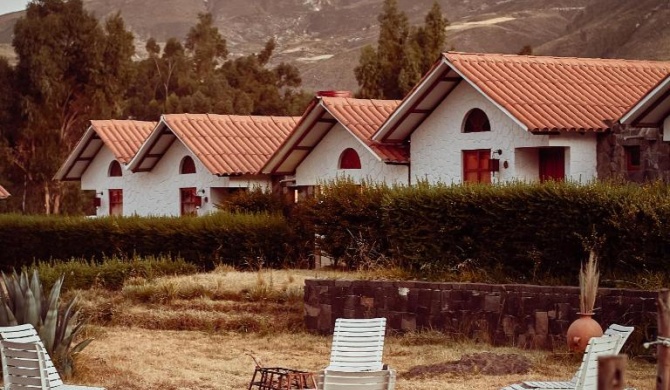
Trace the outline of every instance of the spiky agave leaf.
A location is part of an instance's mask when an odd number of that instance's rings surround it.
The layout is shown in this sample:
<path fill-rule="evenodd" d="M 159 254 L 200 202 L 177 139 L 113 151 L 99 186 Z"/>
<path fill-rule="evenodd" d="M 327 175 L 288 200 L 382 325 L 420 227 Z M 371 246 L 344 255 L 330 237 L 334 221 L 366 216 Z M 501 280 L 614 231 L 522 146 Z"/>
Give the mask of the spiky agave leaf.
<path fill-rule="evenodd" d="M 24 323 L 18 309 L 24 306 L 24 300 L 22 292 L 20 286 L 19 281 L 19 277 L 14 270 L 11 276 L 7 276 L 3 273 L 2 275 L 8 295 L 9 299 L 9 303 L 8 305 L 19 323 Z"/>
<path fill-rule="evenodd" d="M 56 345 L 61 346 L 66 349 L 69 349 L 73 338 L 78 333 L 77 329 L 79 325 L 78 320 L 78 316 L 79 310 L 74 309 L 78 297 L 74 297 L 69 303 L 59 320 L 59 325 L 56 331 L 56 336 L 55 341 Z"/>
<path fill-rule="evenodd" d="M 46 316 L 39 332 L 46 349 L 51 354 L 54 350 L 54 341 L 56 337 L 59 319 L 58 316 L 58 309 L 61 289 L 64 278 L 64 276 L 60 276 L 52 286 L 48 300 Z"/>
<path fill-rule="evenodd" d="M 30 288 L 25 288 L 24 293 L 24 303 L 22 317 L 23 315 L 23 322 L 32 324 L 36 329 L 39 327 L 40 318 L 39 317 L 38 307 L 36 303 L 36 298 L 33 292 Z"/>
<path fill-rule="evenodd" d="M 30 282 L 30 290 L 32 290 L 35 300 L 37 314 L 40 322 L 44 316 L 42 309 L 42 303 L 44 299 L 43 295 L 42 286 L 36 267 L 33 271 L 32 276 Z"/>
<path fill-rule="evenodd" d="M 12 326 L 19 325 L 12 311 L 9 307 L 4 299 L 1 306 L 0 304 L 0 321 L 3 326 Z"/>

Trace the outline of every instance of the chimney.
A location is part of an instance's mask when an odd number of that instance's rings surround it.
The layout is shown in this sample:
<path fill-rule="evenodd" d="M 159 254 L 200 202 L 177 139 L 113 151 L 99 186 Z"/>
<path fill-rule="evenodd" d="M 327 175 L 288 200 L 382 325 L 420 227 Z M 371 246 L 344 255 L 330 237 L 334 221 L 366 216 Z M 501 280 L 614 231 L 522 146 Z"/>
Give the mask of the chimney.
<path fill-rule="evenodd" d="M 333 97 L 348 98 L 352 98 L 353 96 L 352 92 L 350 91 L 327 90 L 322 91 L 318 91 L 315 96 L 326 97 Z"/>

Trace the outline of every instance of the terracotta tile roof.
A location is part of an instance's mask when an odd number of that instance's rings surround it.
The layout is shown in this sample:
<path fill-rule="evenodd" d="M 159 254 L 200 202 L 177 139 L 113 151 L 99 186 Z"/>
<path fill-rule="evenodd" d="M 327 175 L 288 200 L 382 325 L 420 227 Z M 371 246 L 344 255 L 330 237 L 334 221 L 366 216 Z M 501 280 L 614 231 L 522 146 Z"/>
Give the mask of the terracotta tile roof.
<path fill-rule="evenodd" d="M 670 72 L 670 62 L 530 56 L 447 52 L 423 79 L 406 97 L 399 108 L 372 138 L 379 141 L 399 142 L 407 138 L 461 81 L 465 81 L 481 92 L 523 127 L 532 132 L 565 131 L 604 131 L 608 129 L 603 120 L 617 120 L 651 88 Z"/>
<path fill-rule="evenodd" d="M 323 104 L 326 108 L 343 126 L 347 128 L 379 156 L 384 162 L 405 163 L 409 161 L 409 148 L 396 145 L 385 145 L 371 140 L 372 136 L 397 107 L 401 101 L 393 100 L 380 100 L 347 98 L 327 97 L 322 97 Z"/>
<path fill-rule="evenodd" d="M 0 199 L 4 199 L 10 196 L 10 194 L 4 187 L 0 186 Z"/>
<path fill-rule="evenodd" d="M 90 163 L 104 145 L 108 147 L 113 154 L 116 160 L 123 164 L 127 164 L 139 149 L 156 125 L 156 122 L 152 122 L 128 120 L 92 120 L 90 126 L 80 140 L 54 177 L 57 180 L 80 180 Z"/>
<path fill-rule="evenodd" d="M 653 88 L 641 99 L 621 118 L 620 122 L 638 127 L 659 127 L 664 120 L 670 116 L 670 74 Z"/>
<path fill-rule="evenodd" d="M 294 173 L 296 168 L 337 123 L 341 125 L 357 138 L 375 155 L 382 161 L 389 163 L 407 163 L 409 159 L 409 148 L 403 145 L 391 144 L 387 145 L 372 141 L 371 137 L 379 127 L 397 107 L 400 102 L 393 100 L 381 100 L 359 99 L 344 97 L 336 97 L 318 96 L 313 99 L 295 128 L 285 141 L 262 169 L 264 173 L 287 174 Z"/>
<path fill-rule="evenodd" d="M 230 175 L 257 174 L 268 158 L 285 139 L 298 121 L 300 117 L 250 116 L 199 114 L 164 114 L 159 125 L 129 167 L 135 171 L 144 171 L 152 169 L 171 144 L 171 142 L 160 142 L 161 137 L 177 137 L 203 164 L 213 175 Z M 164 127 L 170 130 L 167 134 Z M 153 158 L 148 156 L 159 156 Z"/>
<path fill-rule="evenodd" d="M 107 147 L 111 150 L 115 157 L 119 162 L 124 164 L 128 163 L 137 152 L 142 144 L 154 128 L 157 122 L 152 122 L 128 120 L 92 120 L 91 125 Z"/>

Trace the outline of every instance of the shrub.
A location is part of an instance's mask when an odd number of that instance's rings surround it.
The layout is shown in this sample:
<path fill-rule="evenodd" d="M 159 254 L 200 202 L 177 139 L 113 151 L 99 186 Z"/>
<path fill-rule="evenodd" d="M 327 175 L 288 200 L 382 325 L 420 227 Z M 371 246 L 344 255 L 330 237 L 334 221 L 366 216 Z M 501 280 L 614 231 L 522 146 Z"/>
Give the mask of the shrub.
<path fill-rule="evenodd" d="M 25 270 L 19 275 L 15 272 L 10 276 L 2 275 L 4 288 L 0 290 L 0 297 L 4 303 L 0 307 L 0 326 L 12 326 L 29 323 L 36 329 L 46 349 L 60 372 L 66 377 L 71 376 L 74 371 L 74 356 L 86 347 L 93 339 L 86 339 L 73 345 L 83 328 L 85 321 L 79 318 L 79 310 L 76 306 L 76 296 L 64 305 L 60 306 L 60 293 L 64 278 L 60 276 L 56 281 L 47 295 L 44 290 L 37 270 L 33 270 L 31 278 Z"/>
<path fill-rule="evenodd" d="M 123 258 L 116 256 L 108 257 L 104 256 L 100 262 L 81 259 L 74 259 L 67 261 L 47 261 L 38 263 L 23 269 L 37 269 L 45 286 L 52 286 L 61 275 L 72 275 L 67 278 L 62 286 L 63 290 L 80 289 L 86 289 L 96 287 L 112 290 L 120 290 L 128 279 L 135 277 L 149 279 L 167 275 L 182 275 L 193 274 L 199 271 L 198 267 L 180 258 L 171 258 L 166 256 L 141 258 L 137 256 L 130 258 Z"/>

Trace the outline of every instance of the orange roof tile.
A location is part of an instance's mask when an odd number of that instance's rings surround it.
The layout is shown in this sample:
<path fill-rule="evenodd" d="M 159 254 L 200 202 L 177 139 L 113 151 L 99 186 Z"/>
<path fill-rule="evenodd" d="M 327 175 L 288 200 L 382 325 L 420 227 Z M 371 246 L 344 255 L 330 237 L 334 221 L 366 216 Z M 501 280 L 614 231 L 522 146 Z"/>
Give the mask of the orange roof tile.
<path fill-rule="evenodd" d="M 128 120 L 92 120 L 89 127 L 54 177 L 57 180 L 79 180 L 103 145 L 108 147 L 113 154 L 116 160 L 126 165 L 137 152 L 157 123 L 151 122 Z"/>
<path fill-rule="evenodd" d="M 527 130 L 534 132 L 563 131 L 604 131 L 609 129 L 603 120 L 617 120 L 651 88 L 670 72 L 670 62 L 605 59 L 573 58 L 447 52 L 413 90 L 406 96 L 398 110 L 384 123 L 373 137 L 375 141 L 400 142 L 408 137 L 463 79 L 481 92 Z"/>
<path fill-rule="evenodd" d="M 135 171 L 151 170 L 159 159 L 146 159 L 147 155 L 162 155 L 169 147 L 170 143 L 160 143 L 159 138 L 165 135 L 161 127 L 166 126 L 203 164 L 214 175 L 225 175 L 257 174 L 268 158 L 285 139 L 298 121 L 299 117 L 253 116 L 219 115 L 206 114 L 171 114 L 162 116 L 160 124 L 150 137 L 154 139 L 152 143 L 137 154 L 138 161 L 133 160 L 130 167 Z"/>
<path fill-rule="evenodd" d="M 660 82 L 622 116 L 620 123 L 627 124 L 637 127 L 660 127 L 662 122 L 670 115 L 670 74 Z"/>
<path fill-rule="evenodd" d="M 322 97 L 323 104 L 326 108 L 342 125 L 348 129 L 370 148 L 385 162 L 406 163 L 409 159 L 409 150 L 407 147 L 395 145 L 385 145 L 371 140 L 372 136 L 397 107 L 401 101 L 392 100 L 356 99 L 352 98 Z"/>
<path fill-rule="evenodd" d="M 10 194 L 4 187 L 0 186 L 0 199 L 4 199 L 10 196 Z"/>
<path fill-rule="evenodd" d="M 372 141 L 371 136 L 396 108 L 400 102 L 393 100 L 376 100 L 339 97 L 318 96 L 313 99 L 295 128 L 262 169 L 266 173 L 286 174 L 293 173 L 297 167 L 326 135 L 332 127 L 339 123 L 361 142 L 365 145 L 381 160 L 388 163 L 407 163 L 409 159 L 409 148 L 404 145 L 391 144 L 387 145 Z"/>
<path fill-rule="evenodd" d="M 477 86 L 487 95 L 506 109 L 531 131 L 579 130 L 604 131 L 607 127 L 603 120 L 616 120 L 653 86 L 670 72 L 670 62 L 528 56 L 510 55 L 451 53 L 444 54 L 448 61 L 467 79 Z"/>
<path fill-rule="evenodd" d="M 107 147 L 111 150 L 115 157 L 119 162 L 124 164 L 128 163 L 136 153 L 156 125 L 156 122 L 151 122 L 128 120 L 92 120 L 91 125 Z"/>

